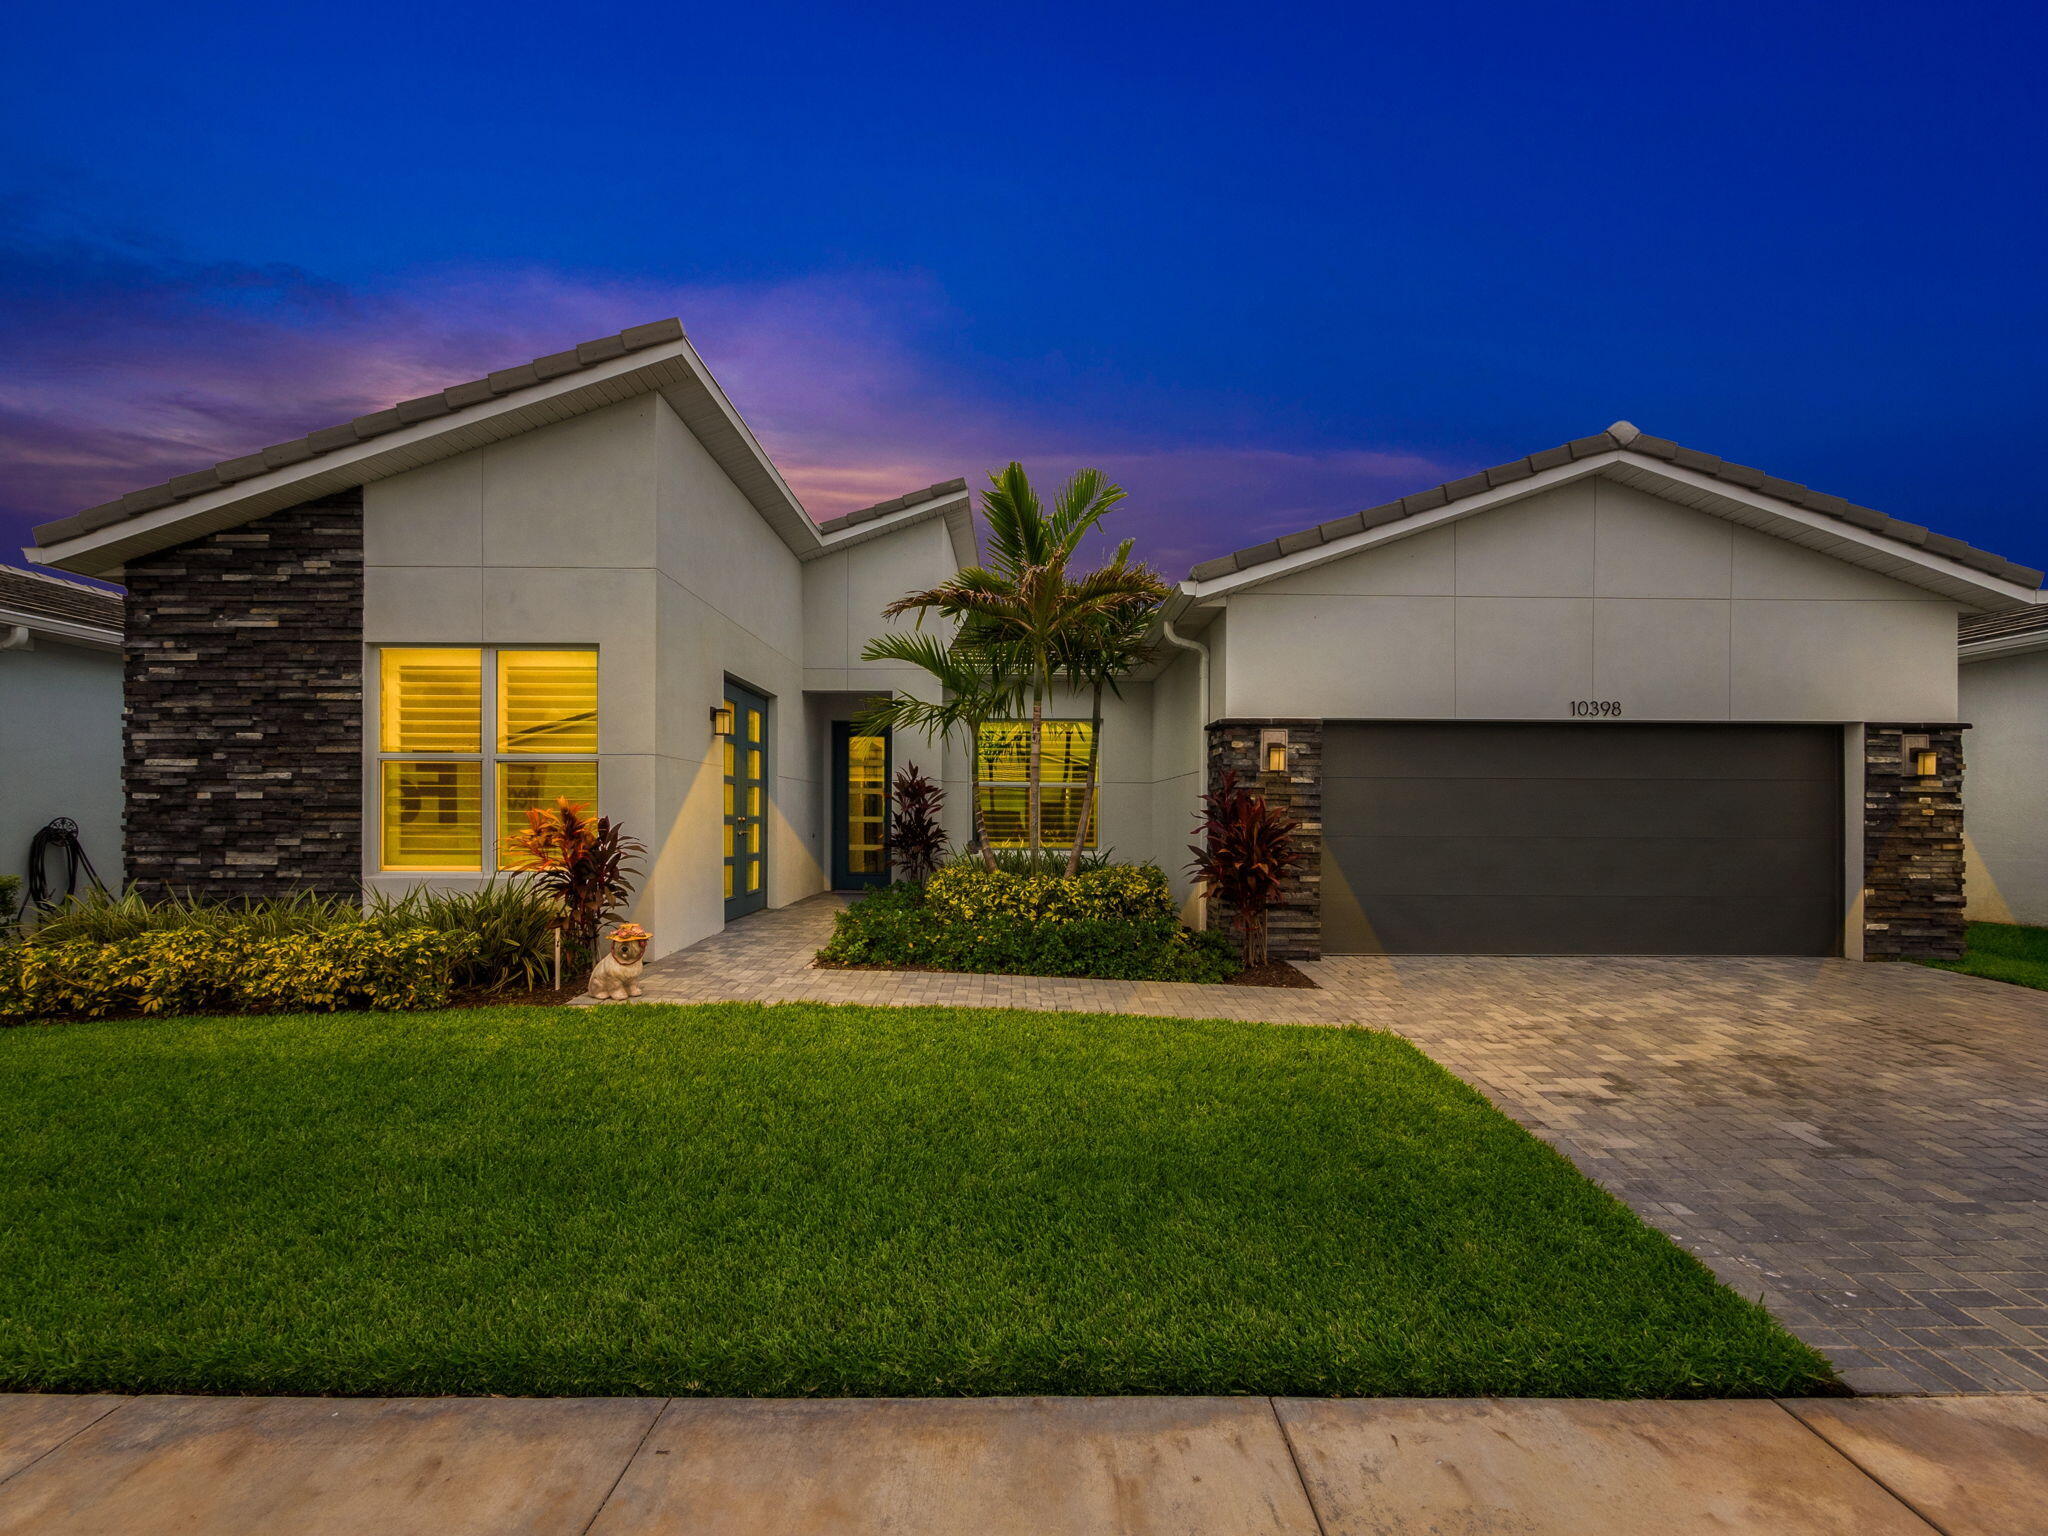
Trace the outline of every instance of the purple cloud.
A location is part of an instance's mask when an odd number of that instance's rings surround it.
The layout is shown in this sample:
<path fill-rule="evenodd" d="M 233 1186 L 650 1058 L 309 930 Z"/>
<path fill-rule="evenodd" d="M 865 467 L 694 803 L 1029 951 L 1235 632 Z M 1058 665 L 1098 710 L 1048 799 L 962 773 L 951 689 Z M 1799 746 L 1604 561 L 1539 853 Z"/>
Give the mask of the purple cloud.
<path fill-rule="evenodd" d="M 1108 428 L 1054 398 L 1020 411 L 950 359 L 945 338 L 952 326 L 944 296 L 920 274 L 832 273 L 774 284 L 685 286 L 534 270 L 417 273 L 378 291 L 345 287 L 292 267 L 196 262 L 138 243 L 51 232 L 0 246 L 0 286 L 15 299 L 0 321 L 10 368 L 0 387 L 0 531 L 10 559 L 33 523 L 627 325 L 676 313 L 812 514 L 825 517 L 957 474 L 978 485 L 988 469 L 1019 457 L 1046 483 L 1085 463 L 1099 465 L 1132 493 L 1115 531 L 1137 537 L 1141 554 L 1172 576 L 1197 560 L 1447 479 L 1467 468 L 1391 449 L 1307 450 L 1241 442 L 1183 441 L 1143 423 Z"/>

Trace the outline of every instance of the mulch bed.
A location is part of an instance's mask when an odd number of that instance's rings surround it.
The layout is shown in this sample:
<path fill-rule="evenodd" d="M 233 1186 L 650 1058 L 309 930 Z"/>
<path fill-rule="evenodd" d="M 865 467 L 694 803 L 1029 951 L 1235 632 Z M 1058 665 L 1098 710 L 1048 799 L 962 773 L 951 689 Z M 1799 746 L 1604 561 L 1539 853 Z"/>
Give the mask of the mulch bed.
<path fill-rule="evenodd" d="M 586 982 L 580 979 L 557 989 L 550 988 L 490 991 L 477 989 L 459 990 L 452 994 L 446 1008 L 453 1009 L 525 1005 L 538 1006 L 559 1006 L 570 1002 L 585 990 Z"/>
<path fill-rule="evenodd" d="M 1269 960 L 1263 965 L 1243 970 L 1224 984 L 1239 986 L 1320 989 L 1318 984 L 1286 960 Z"/>

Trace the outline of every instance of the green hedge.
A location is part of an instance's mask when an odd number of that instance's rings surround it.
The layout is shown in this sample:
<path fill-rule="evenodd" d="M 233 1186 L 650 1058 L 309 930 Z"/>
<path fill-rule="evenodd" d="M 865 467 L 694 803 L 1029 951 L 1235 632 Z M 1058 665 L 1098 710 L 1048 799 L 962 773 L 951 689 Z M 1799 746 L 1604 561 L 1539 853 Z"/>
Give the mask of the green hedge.
<path fill-rule="evenodd" d="M 919 966 L 971 972 L 1206 982 L 1225 980 L 1239 969 L 1234 945 L 1222 934 L 1189 932 L 1179 921 L 1163 871 L 1151 865 L 1115 865 L 1067 879 L 1062 876 L 1012 874 L 954 867 L 939 871 L 922 887 L 903 883 L 875 891 L 836 917 L 834 936 L 818 956 L 824 962 L 848 965 Z"/>
<path fill-rule="evenodd" d="M 402 928 L 359 922 L 305 933 L 265 936 L 248 930 L 189 928 L 152 931 L 109 942 L 86 939 L 0 946 L 0 1019 L 93 1018 L 117 1013 L 170 1014 L 253 1011 L 319 1012 L 361 1008 L 389 1010 L 437 1007 L 446 1004 L 456 967 L 472 945 L 467 938 L 426 928 Z"/>

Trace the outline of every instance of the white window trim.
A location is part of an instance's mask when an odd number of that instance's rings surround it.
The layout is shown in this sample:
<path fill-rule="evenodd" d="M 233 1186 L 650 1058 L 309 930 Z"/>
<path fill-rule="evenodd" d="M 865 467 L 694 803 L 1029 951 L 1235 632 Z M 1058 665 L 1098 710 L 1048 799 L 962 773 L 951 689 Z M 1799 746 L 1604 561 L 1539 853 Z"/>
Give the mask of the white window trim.
<path fill-rule="evenodd" d="M 371 645 L 364 692 L 365 742 L 369 744 L 365 822 L 368 873 L 381 878 L 488 880 L 517 872 L 501 867 L 499 852 L 499 776 L 500 765 L 559 762 L 590 763 L 596 770 L 598 800 L 593 813 L 601 815 L 605 773 L 602 764 L 602 657 L 597 664 L 599 751 L 588 753 L 506 753 L 498 750 L 497 656 L 500 651 L 600 651 L 595 643 L 527 642 L 477 643 L 434 641 L 390 641 Z M 385 763 L 394 762 L 476 762 L 480 764 L 480 865 L 475 868 L 411 868 L 386 866 L 383 851 Z M 387 752 L 382 747 L 383 653 L 394 650 L 476 650 L 480 652 L 480 712 L 478 752 Z"/>

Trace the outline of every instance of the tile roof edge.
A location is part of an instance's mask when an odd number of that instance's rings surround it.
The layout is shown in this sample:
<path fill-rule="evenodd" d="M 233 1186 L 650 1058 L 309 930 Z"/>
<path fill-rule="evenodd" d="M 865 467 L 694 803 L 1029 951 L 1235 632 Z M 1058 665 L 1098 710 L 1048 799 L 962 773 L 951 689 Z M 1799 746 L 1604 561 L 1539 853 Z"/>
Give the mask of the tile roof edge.
<path fill-rule="evenodd" d="M 266 472 L 316 460 L 329 453 L 426 421 L 451 415 L 522 389 L 661 345 L 688 339 L 679 317 L 670 317 L 636 326 L 476 379 L 449 385 L 442 390 L 216 463 L 212 466 L 131 491 L 112 500 L 31 528 L 39 547 L 85 534 Z"/>
<path fill-rule="evenodd" d="M 965 477 L 954 478 L 916 489 L 868 506 L 851 510 L 817 522 L 815 526 L 821 534 L 831 534 L 905 510 L 967 492 Z"/>
<path fill-rule="evenodd" d="M 1381 515 L 1398 506 L 1402 517 L 1411 516 L 1610 451 L 1634 453 L 1733 484 L 1936 555 L 2016 585 L 2040 589 L 2048 575 L 1976 547 L 1812 489 L 1644 433 L 1625 419 L 1596 434 L 1484 469 L 1360 514 L 1365 530 L 1399 519 Z M 1199 582 L 1215 580 L 1266 564 L 1300 550 L 1351 536 L 1362 529 L 1343 526 L 1352 520 L 1342 517 L 1200 563 L 1192 568 L 1188 579 Z"/>

